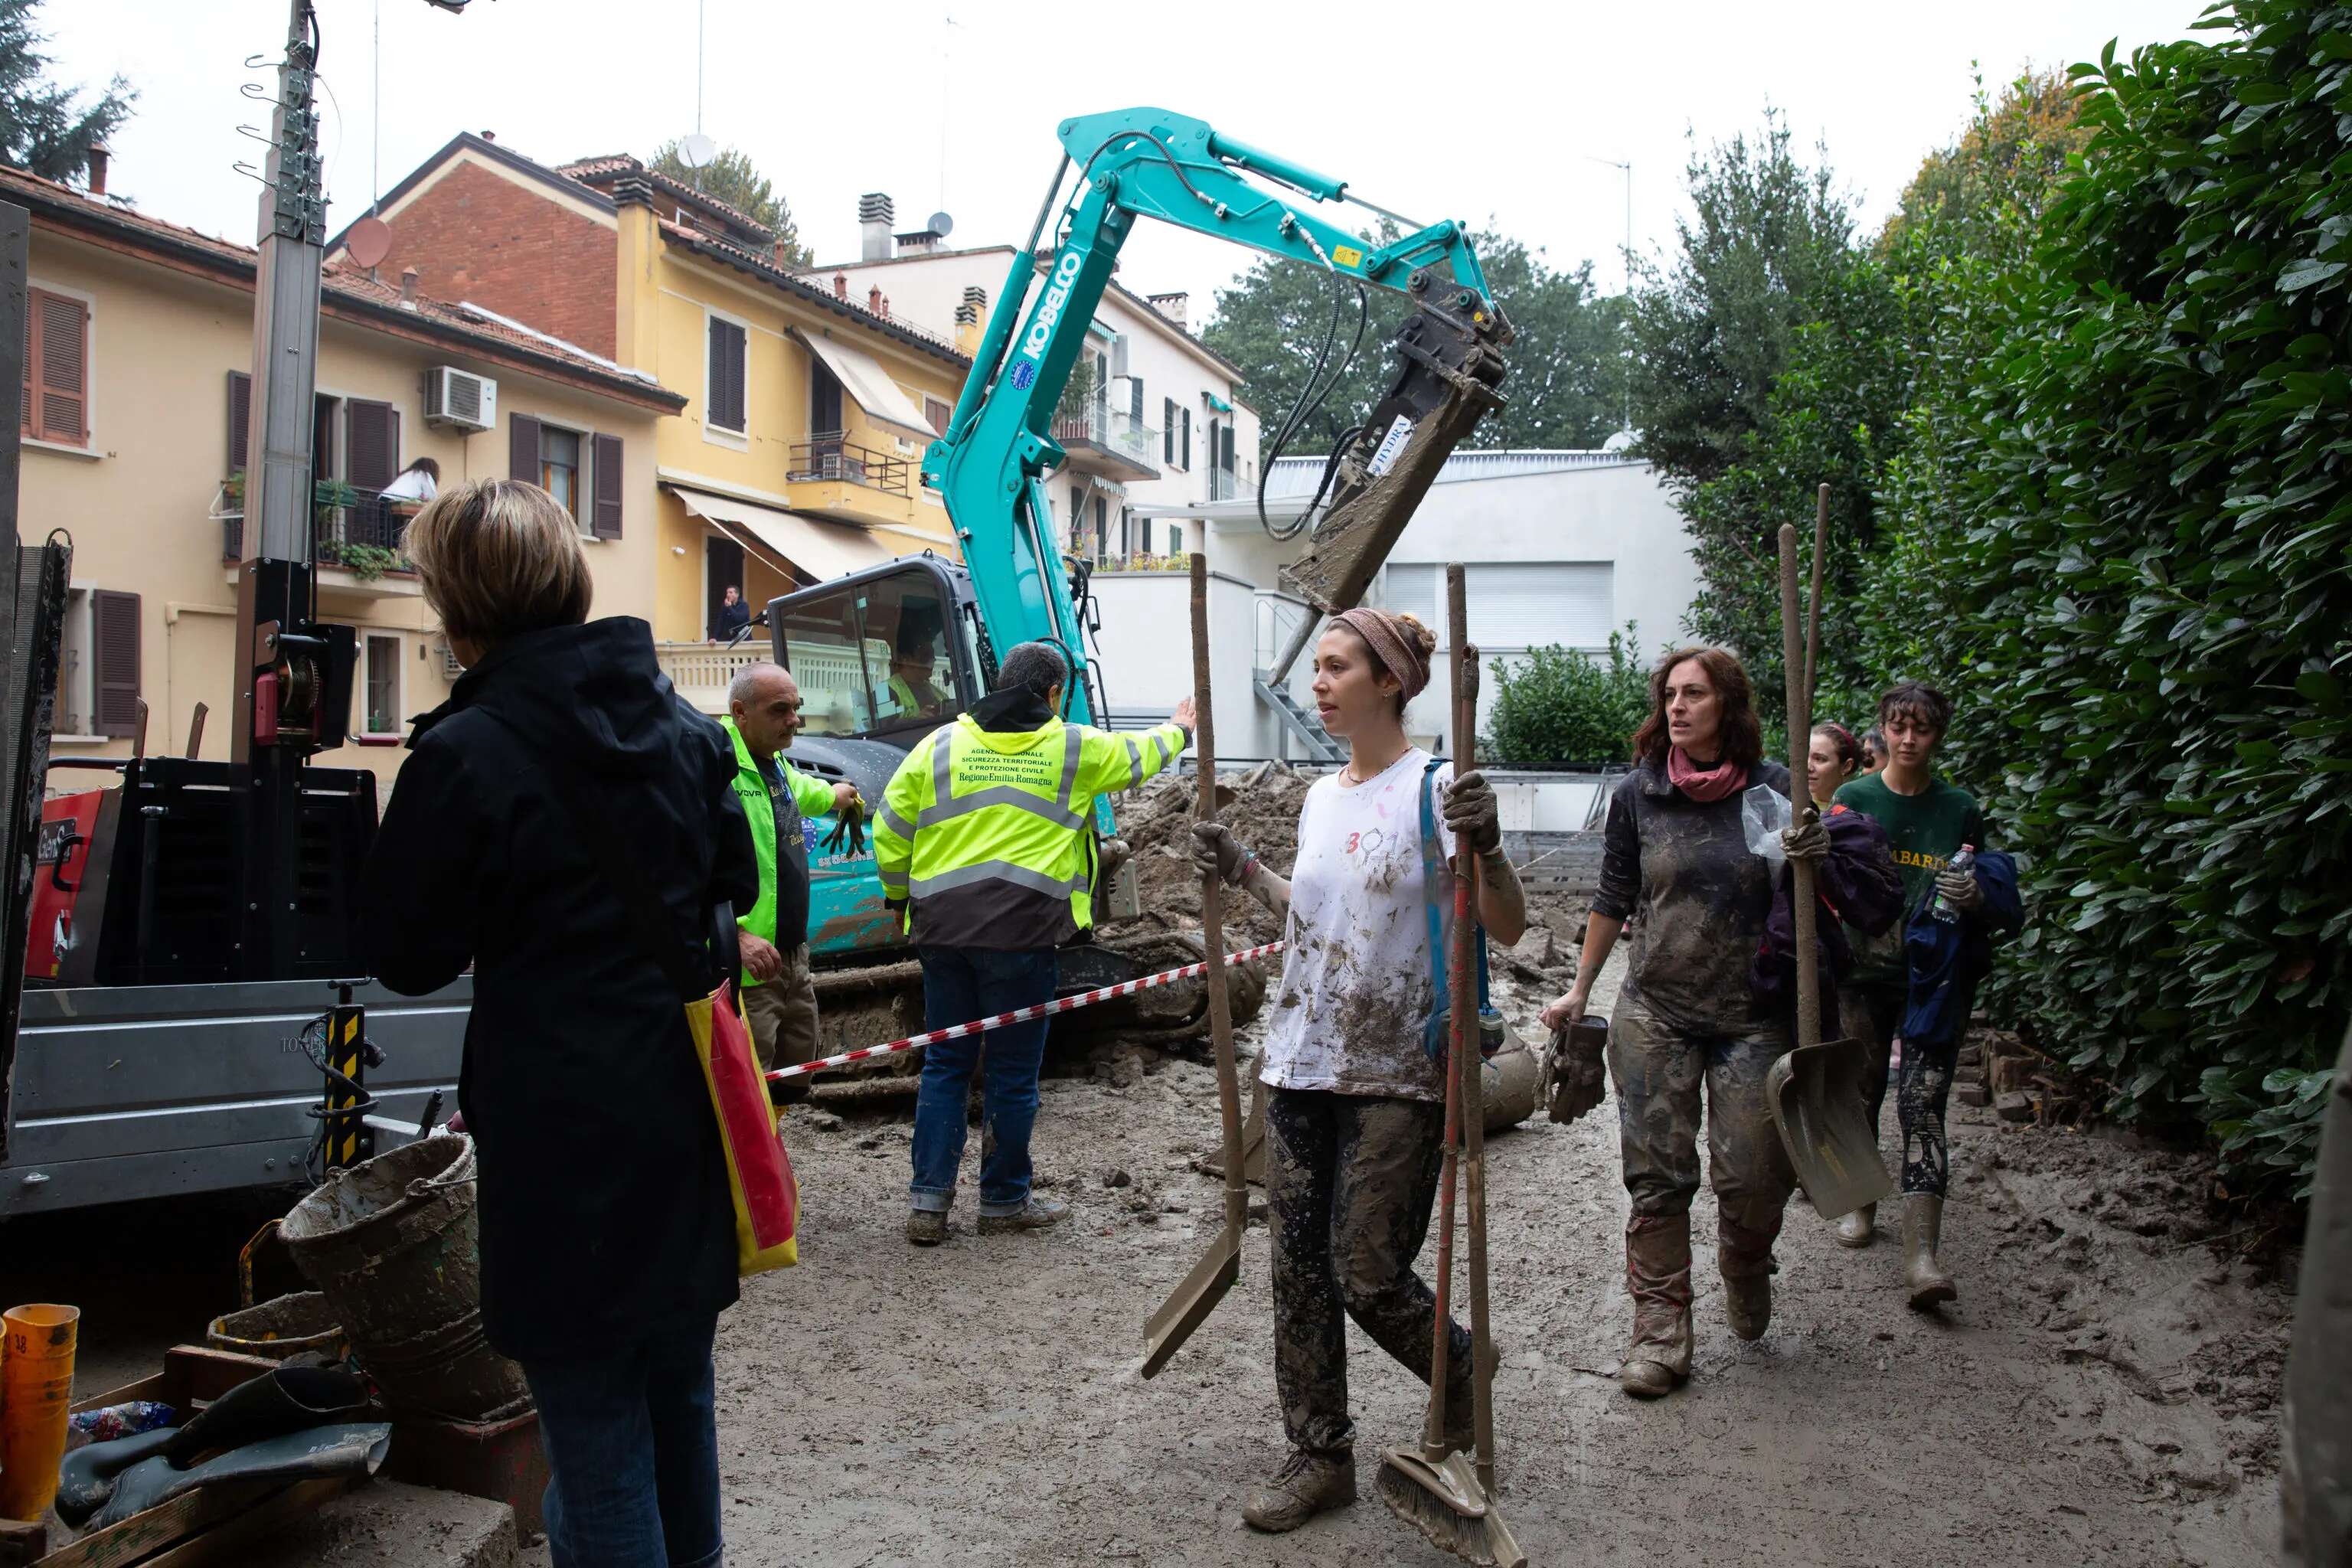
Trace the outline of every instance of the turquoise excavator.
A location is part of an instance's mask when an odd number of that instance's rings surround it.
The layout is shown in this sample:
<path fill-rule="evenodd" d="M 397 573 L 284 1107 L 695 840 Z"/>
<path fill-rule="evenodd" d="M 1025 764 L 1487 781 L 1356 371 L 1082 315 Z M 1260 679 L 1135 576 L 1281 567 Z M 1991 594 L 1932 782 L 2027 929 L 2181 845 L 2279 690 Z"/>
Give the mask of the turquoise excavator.
<path fill-rule="evenodd" d="M 1103 723 L 1099 679 L 1083 643 L 1093 615 L 1081 564 L 1063 557 L 1045 486 L 1066 455 L 1052 435 L 1054 416 L 1120 251 L 1139 219 L 1151 218 L 1317 268 L 1334 280 L 1332 332 L 1283 435 L 1319 407 L 1352 360 L 1332 355 L 1351 291 L 1360 347 L 1372 288 L 1401 292 L 1414 307 L 1390 343 L 1396 363 L 1384 397 L 1326 462 L 1300 557 L 1282 572 L 1284 585 L 1328 615 L 1357 604 L 1449 453 L 1501 399 L 1502 350 L 1512 338 L 1461 222 L 1418 225 L 1350 195 L 1348 184 L 1224 135 L 1200 121 L 1158 109 L 1134 108 L 1064 121 L 1055 173 L 1026 243 L 1015 253 L 947 431 L 926 450 L 921 480 L 940 493 L 963 559 L 913 555 L 774 599 L 764 614 L 777 660 L 794 672 L 807 701 L 808 727 L 793 749 L 794 764 L 830 781 L 850 780 L 873 802 L 909 748 L 988 690 L 999 651 L 1033 639 L 1057 644 L 1079 676 L 1066 687 L 1066 719 Z M 847 1049 L 920 1028 L 920 976 L 856 836 L 814 826 L 811 941 L 830 1049 Z M 1197 934 L 1082 940 L 1062 952 L 1063 994 L 1116 984 L 1200 958 Z M 1057 1021 L 1057 1028 L 1175 1034 L 1199 1028 L 1203 1005 L 1198 987 L 1174 985 Z M 1134 880 L 1107 799 L 1095 821 L 1096 908 L 1112 920 L 1136 912 Z M 1318 214 L 1350 203 L 1379 219 L 1377 243 Z M 1263 1000 L 1263 979 L 1237 965 L 1234 1016 L 1243 1022 Z M 1307 619 L 1269 672 L 1278 687 L 1314 626 Z"/>

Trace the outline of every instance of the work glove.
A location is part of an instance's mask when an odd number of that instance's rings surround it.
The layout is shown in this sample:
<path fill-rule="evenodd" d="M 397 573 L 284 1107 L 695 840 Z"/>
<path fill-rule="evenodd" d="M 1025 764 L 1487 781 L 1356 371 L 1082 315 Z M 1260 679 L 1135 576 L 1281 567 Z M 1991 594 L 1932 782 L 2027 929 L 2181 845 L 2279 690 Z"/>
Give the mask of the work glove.
<path fill-rule="evenodd" d="M 1238 887 L 1245 866 L 1251 858 L 1249 852 L 1223 824 L 1216 822 L 1196 822 L 1192 828 L 1194 865 L 1204 875 L 1215 874 L 1226 886 Z"/>
<path fill-rule="evenodd" d="M 1581 1018 L 1575 1026 L 1562 1025 L 1552 1033 L 1549 1065 L 1551 1083 L 1548 1103 L 1549 1119 L 1557 1123 L 1570 1123 L 1601 1104 L 1605 1098 L 1608 1076 L 1605 1062 L 1606 1024 L 1594 1018 L 1591 1027 Z"/>
<path fill-rule="evenodd" d="M 1444 795 L 1444 821 L 1456 839 L 1482 857 L 1499 849 L 1501 835 L 1497 802 L 1492 789 L 1480 772 L 1471 771 L 1456 777 Z"/>
<path fill-rule="evenodd" d="M 1954 908 L 1967 911 L 1974 911 L 1983 901 L 1983 895 L 1971 868 L 1947 868 L 1937 872 L 1935 882 L 1938 893 Z"/>
<path fill-rule="evenodd" d="M 1784 852 L 1790 860 L 1817 863 L 1826 858 L 1830 844 L 1829 833 L 1825 826 L 1816 820 L 1799 826 L 1794 826 L 1782 830 L 1781 839 Z"/>
<path fill-rule="evenodd" d="M 836 810 L 835 826 L 821 842 L 820 847 L 828 854 L 859 857 L 865 852 L 864 814 L 860 801 Z"/>

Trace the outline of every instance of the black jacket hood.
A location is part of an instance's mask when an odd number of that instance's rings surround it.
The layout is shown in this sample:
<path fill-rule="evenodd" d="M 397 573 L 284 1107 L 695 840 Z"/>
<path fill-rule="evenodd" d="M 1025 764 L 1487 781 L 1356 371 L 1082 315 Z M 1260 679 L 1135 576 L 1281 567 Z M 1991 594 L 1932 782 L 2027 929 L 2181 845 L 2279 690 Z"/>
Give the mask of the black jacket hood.
<path fill-rule="evenodd" d="M 447 702 L 415 721 L 410 744 L 453 714 L 473 708 L 485 710 L 520 734 L 533 752 L 604 775 L 645 776 L 672 764 L 687 712 L 658 665 L 649 625 L 635 617 L 613 617 L 530 633 L 502 643 L 458 679 Z"/>

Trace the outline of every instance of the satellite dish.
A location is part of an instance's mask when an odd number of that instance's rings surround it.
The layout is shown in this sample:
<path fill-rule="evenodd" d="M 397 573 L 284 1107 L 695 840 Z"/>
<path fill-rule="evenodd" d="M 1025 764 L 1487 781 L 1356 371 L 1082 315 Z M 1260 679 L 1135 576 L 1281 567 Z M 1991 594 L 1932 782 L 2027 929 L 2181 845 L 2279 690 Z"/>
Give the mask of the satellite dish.
<path fill-rule="evenodd" d="M 679 153 L 682 160 L 688 167 L 698 170 L 709 166 L 715 158 L 718 149 L 714 140 L 698 132 L 683 138 L 679 144 Z"/>
<path fill-rule="evenodd" d="M 933 213 L 927 222 L 927 228 L 929 233 L 943 238 L 952 233 L 953 220 L 945 210 Z"/>
<path fill-rule="evenodd" d="M 344 248 L 353 263 L 362 268 L 373 269 L 384 260 L 392 248 L 393 235 L 389 226 L 382 219 L 371 215 L 361 218 L 353 224 L 345 237 Z"/>

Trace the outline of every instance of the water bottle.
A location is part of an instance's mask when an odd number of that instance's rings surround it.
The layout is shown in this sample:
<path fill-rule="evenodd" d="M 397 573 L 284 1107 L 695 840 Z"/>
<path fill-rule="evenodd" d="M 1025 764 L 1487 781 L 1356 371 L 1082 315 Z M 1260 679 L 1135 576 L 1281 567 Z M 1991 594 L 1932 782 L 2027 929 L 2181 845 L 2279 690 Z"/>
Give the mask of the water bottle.
<path fill-rule="evenodd" d="M 1950 904 L 1942 892 L 1938 891 L 1935 895 L 1930 906 L 1930 913 L 1935 919 L 1947 923 L 1957 922 L 1960 912 Z M 1976 858 L 1973 846 L 1964 844 L 1958 852 L 1948 863 L 1948 870 L 1971 872 Z"/>

